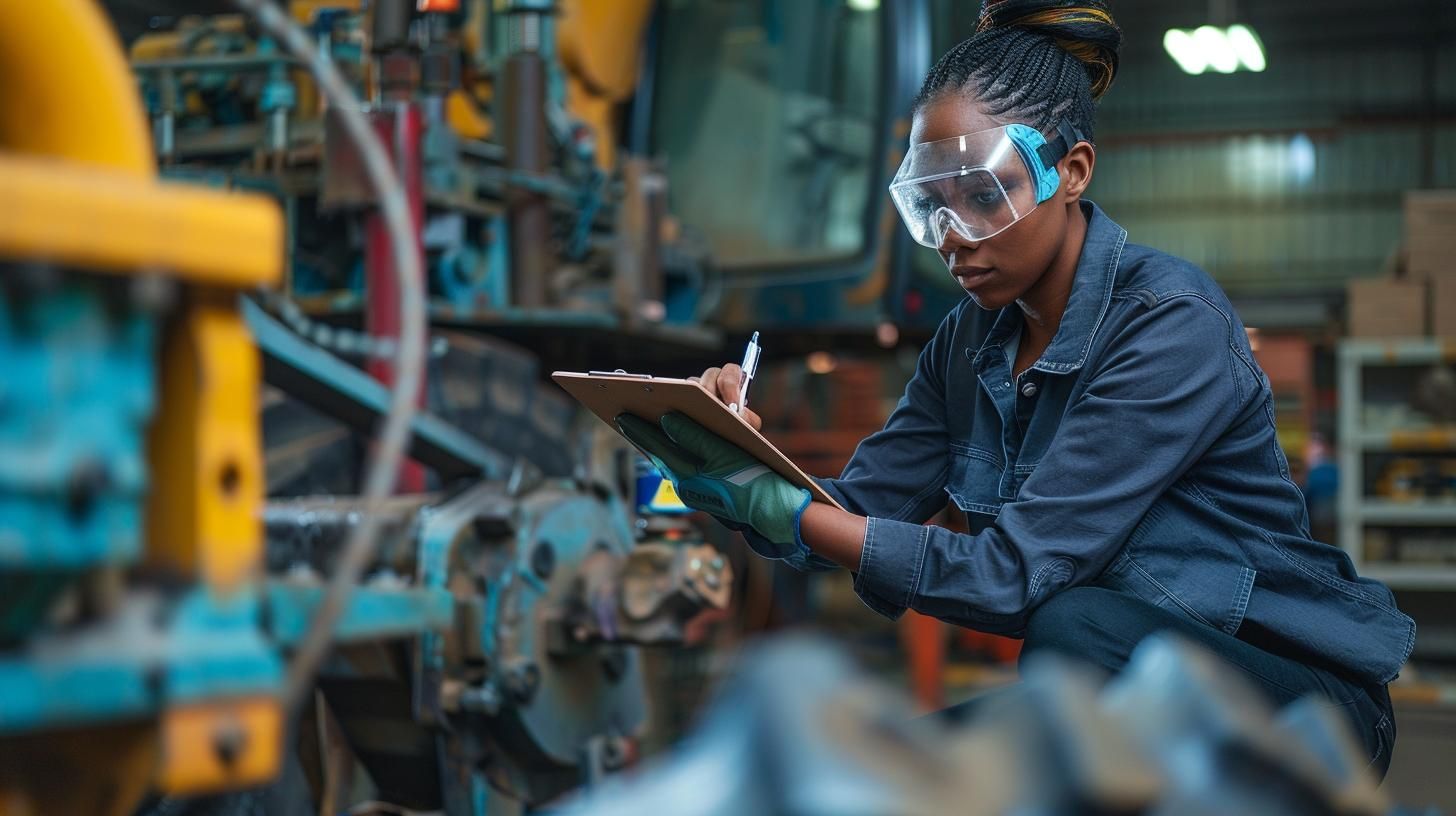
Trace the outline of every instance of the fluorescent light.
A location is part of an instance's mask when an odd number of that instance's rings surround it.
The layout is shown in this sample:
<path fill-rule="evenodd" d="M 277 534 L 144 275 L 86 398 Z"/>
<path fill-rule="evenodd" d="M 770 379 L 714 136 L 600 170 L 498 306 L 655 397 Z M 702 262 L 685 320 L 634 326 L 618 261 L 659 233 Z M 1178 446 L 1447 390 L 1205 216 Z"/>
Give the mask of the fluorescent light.
<path fill-rule="evenodd" d="M 1210 68 L 1220 73 L 1232 73 L 1239 68 L 1239 60 L 1229 43 L 1225 31 L 1210 25 L 1205 25 L 1195 29 L 1192 36 L 1200 49 Z"/>
<path fill-rule="evenodd" d="M 874 11 L 878 9 L 880 4 L 878 0 L 847 0 L 847 4 L 850 9 L 863 12 Z"/>
<path fill-rule="evenodd" d="M 1252 29 L 1245 25 L 1233 25 L 1225 30 L 1208 24 L 1192 30 L 1172 29 L 1166 30 L 1163 42 L 1165 50 L 1184 72 L 1191 74 L 1201 74 L 1210 70 L 1226 74 L 1242 69 L 1258 72 L 1265 70 L 1266 62 L 1262 43 Z"/>
<path fill-rule="evenodd" d="M 1180 29 L 1170 29 L 1165 33 L 1164 42 L 1165 50 L 1184 72 L 1195 75 L 1203 73 L 1208 67 L 1207 62 L 1194 39 L 1187 31 Z"/>
<path fill-rule="evenodd" d="M 1239 24 L 1228 27 L 1226 38 L 1230 46 L 1244 67 L 1251 71 L 1262 72 L 1266 66 L 1264 51 L 1258 37 L 1249 27 Z"/>

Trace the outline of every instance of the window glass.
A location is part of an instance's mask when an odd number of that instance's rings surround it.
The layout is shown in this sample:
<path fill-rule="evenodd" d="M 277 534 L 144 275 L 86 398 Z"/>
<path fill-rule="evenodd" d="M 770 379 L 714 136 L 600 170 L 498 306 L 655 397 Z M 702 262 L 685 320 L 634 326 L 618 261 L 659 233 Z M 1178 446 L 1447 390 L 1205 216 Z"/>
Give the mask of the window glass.
<path fill-rule="evenodd" d="M 885 191 L 869 189 L 880 96 L 880 11 L 866 0 L 665 0 L 662 10 L 652 129 L 655 153 L 667 159 L 672 213 L 707 236 L 716 260 L 725 267 L 810 262 L 856 254 L 865 244 L 866 211 Z"/>

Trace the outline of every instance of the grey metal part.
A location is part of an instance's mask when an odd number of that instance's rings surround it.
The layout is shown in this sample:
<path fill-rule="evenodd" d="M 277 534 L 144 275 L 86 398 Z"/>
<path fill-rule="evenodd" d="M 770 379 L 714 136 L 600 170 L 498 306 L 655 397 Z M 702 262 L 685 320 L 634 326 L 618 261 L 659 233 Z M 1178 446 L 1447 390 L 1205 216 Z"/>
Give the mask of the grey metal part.
<path fill-rule="evenodd" d="M 364 511 L 363 502 L 355 497 L 320 496 L 272 500 L 265 505 L 263 516 L 266 540 L 266 567 L 271 574 L 281 573 L 307 566 L 321 576 L 332 572 L 333 563 L 351 531 L 359 522 Z M 380 544 L 375 561 L 399 570 L 415 562 L 415 529 L 420 510 L 438 497 L 428 495 L 399 496 L 386 502 L 380 523 Z"/>
<path fill-rule="evenodd" d="M 614 645 L 595 646 L 570 655 L 551 654 L 548 630 L 558 622 L 554 613 L 577 589 L 576 567 L 597 547 L 622 555 L 631 547 L 631 531 L 601 499 L 548 485 L 522 497 L 517 513 L 515 564 L 503 593 L 496 633 L 497 652 L 492 657 L 502 685 L 509 688 L 511 671 L 528 663 L 539 668 L 539 680 L 528 697 L 505 709 L 492 721 L 491 738 L 507 749 L 505 760 L 524 774 L 506 773 L 495 777 L 497 783 L 521 790 L 530 801 L 544 801 L 582 782 L 584 749 L 590 739 L 601 736 L 630 736 L 637 731 L 647 714 L 637 652 Z M 547 581 L 540 580 L 530 568 L 533 548 L 544 541 L 554 550 L 557 567 Z"/>
<path fill-rule="evenodd" d="M 389 390 L 367 374 L 298 337 L 250 299 L 242 298 L 242 310 L 262 353 L 266 381 L 307 404 L 334 417 L 359 432 L 369 433 L 387 410 Z M 436 471 L 442 480 L 464 477 L 506 478 L 511 467 L 507 459 L 463 432 L 429 413 L 417 413 L 409 448 L 410 456 Z"/>

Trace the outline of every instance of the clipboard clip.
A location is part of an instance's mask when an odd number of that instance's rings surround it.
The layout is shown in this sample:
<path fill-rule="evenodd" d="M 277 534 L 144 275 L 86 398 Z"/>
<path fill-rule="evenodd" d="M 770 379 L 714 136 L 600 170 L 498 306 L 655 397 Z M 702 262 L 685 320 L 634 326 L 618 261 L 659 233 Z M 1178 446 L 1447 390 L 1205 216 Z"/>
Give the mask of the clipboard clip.
<path fill-rule="evenodd" d="M 611 376 L 635 378 L 648 380 L 653 379 L 653 375 L 647 374 L 630 373 L 622 369 L 617 369 L 612 371 L 598 370 L 592 370 L 588 371 L 588 375 L 599 376 Z"/>

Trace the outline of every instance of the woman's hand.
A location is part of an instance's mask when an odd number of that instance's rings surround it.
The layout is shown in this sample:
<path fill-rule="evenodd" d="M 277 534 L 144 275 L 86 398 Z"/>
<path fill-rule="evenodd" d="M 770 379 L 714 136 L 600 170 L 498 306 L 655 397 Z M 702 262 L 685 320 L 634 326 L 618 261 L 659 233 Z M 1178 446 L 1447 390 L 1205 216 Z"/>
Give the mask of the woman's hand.
<path fill-rule="evenodd" d="M 721 367 L 710 367 L 701 376 L 688 378 L 698 381 L 711 393 L 726 405 L 733 405 L 740 402 L 742 394 L 743 371 L 738 363 L 729 363 Z M 761 418 L 749 408 L 743 408 L 741 415 L 754 429 L 761 430 L 762 422 Z"/>
<path fill-rule="evenodd" d="M 706 429 L 683 414 L 668 413 L 656 425 L 627 412 L 615 418 L 621 433 L 649 458 L 674 487 L 682 502 L 693 509 L 704 511 L 729 524 L 750 526 L 771 546 L 767 552 L 756 548 L 765 557 L 780 558 L 806 554 L 798 535 L 799 520 L 811 501 L 810 490 L 795 486 L 743 450 Z"/>

